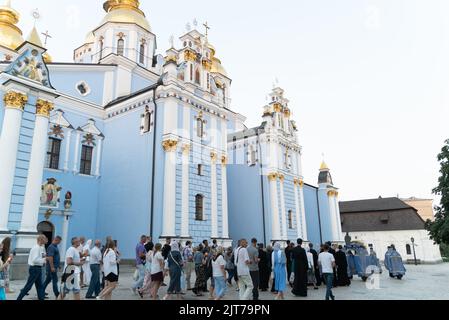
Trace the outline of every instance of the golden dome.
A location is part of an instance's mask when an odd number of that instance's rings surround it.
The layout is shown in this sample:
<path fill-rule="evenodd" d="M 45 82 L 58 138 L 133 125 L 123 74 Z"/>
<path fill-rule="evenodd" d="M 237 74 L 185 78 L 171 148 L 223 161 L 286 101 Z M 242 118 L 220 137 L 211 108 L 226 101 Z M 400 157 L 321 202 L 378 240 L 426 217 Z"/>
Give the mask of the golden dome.
<path fill-rule="evenodd" d="M 44 45 L 43 45 L 36 27 L 33 27 L 33 28 L 28 37 L 26 41 L 27 41 L 40 47 L 44 48 Z M 42 55 L 45 63 L 50 63 L 53 61 L 51 56 L 47 53 L 49 52 L 46 52 Z"/>
<path fill-rule="evenodd" d="M 53 61 L 52 57 L 47 53 L 45 53 L 44 52 L 43 57 L 44 62 L 48 64 L 48 63 L 52 63 Z"/>
<path fill-rule="evenodd" d="M 146 30 L 151 31 L 150 25 L 143 12 L 139 8 L 139 0 L 109 0 L 104 3 L 104 8 L 107 14 L 100 24 L 102 25 L 108 22 L 127 23 L 133 23 L 138 25 Z"/>
<path fill-rule="evenodd" d="M 320 170 L 329 170 L 329 169 L 326 163 L 323 161 L 321 165 Z"/>
<path fill-rule="evenodd" d="M 22 32 L 16 25 L 18 22 L 20 16 L 18 12 L 11 8 L 10 4 L 8 1 L 7 4 L 3 6 L 0 6 L 0 45 L 11 49 L 15 49 L 21 45 L 24 41 L 22 36 Z"/>
<path fill-rule="evenodd" d="M 228 77 L 228 74 L 224 67 L 222 66 L 221 62 L 218 58 L 214 57 L 212 59 L 212 64 L 211 71 L 209 72 L 214 73 L 218 73 L 224 76 Z"/>

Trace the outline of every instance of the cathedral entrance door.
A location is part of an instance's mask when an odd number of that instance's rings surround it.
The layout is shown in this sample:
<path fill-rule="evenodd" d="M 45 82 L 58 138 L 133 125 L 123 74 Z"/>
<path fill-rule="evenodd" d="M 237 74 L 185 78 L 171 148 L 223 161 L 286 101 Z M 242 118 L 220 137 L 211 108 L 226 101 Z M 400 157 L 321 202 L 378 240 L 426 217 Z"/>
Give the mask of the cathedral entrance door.
<path fill-rule="evenodd" d="M 55 229 L 53 224 L 47 221 L 42 221 L 44 222 L 40 222 L 37 227 L 37 232 L 46 236 L 48 240 L 48 242 L 45 247 L 46 247 L 46 250 L 51 243 L 52 243 L 54 236 L 54 231 Z"/>

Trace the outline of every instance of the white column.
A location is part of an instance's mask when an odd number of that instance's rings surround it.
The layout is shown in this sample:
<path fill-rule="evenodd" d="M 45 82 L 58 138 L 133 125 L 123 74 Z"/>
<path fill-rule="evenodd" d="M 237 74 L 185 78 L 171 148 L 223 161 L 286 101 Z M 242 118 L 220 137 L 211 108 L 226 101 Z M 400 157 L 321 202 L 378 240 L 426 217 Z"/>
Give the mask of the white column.
<path fill-rule="evenodd" d="M 335 240 L 337 240 L 337 222 L 335 212 L 334 206 L 335 208 L 334 201 L 334 192 L 335 191 L 332 190 L 328 191 L 329 214 L 332 228 L 332 241 Z"/>
<path fill-rule="evenodd" d="M 77 131 L 76 135 L 76 139 L 74 155 L 74 161 L 73 172 L 75 173 L 79 172 L 78 166 L 79 156 L 80 141 L 81 137 L 81 132 Z"/>
<path fill-rule="evenodd" d="M 218 219 L 217 194 L 217 166 L 216 168 L 217 154 L 215 153 L 211 153 L 211 238 L 218 238 Z"/>
<path fill-rule="evenodd" d="M 188 144 L 183 146 L 182 165 L 182 206 L 181 229 L 181 237 L 186 238 L 190 238 L 189 225 L 189 165 L 190 149 L 190 145 Z"/>
<path fill-rule="evenodd" d="M 268 176 L 270 187 L 270 194 L 271 212 L 272 234 L 272 239 L 270 240 L 282 240 L 281 237 L 279 210 L 278 204 L 277 181 L 277 174 L 273 173 Z"/>
<path fill-rule="evenodd" d="M 26 186 L 24 204 L 21 222 L 20 232 L 37 232 L 38 215 L 40 204 L 41 189 L 42 183 L 46 152 L 46 148 L 48 137 L 49 114 L 52 109 L 53 111 L 53 103 L 39 99 L 38 98 L 36 105 L 36 116 L 34 132 L 32 143 L 32 147 Z"/>
<path fill-rule="evenodd" d="M 62 247 L 61 256 L 63 262 L 65 258 L 66 249 L 67 250 L 68 249 L 67 245 L 68 241 L 68 234 L 69 220 L 70 216 L 65 213 L 67 212 L 63 212 L 63 217 L 62 215 L 63 220 L 62 229 L 62 238 L 61 249 Z"/>
<path fill-rule="evenodd" d="M 101 138 L 99 138 L 98 141 L 96 155 L 96 165 L 95 176 L 99 177 L 100 175 L 100 166 L 101 162 L 102 148 L 102 143 L 103 139 Z"/>
<path fill-rule="evenodd" d="M 288 238 L 288 230 L 286 212 L 285 204 L 284 189 L 284 176 L 280 175 L 280 193 L 281 209 L 281 213 L 282 232 L 282 240 L 287 240 Z"/>
<path fill-rule="evenodd" d="M 299 183 L 297 179 L 295 179 L 294 182 L 294 191 L 295 205 L 297 228 L 297 236 L 301 238 L 305 237 L 304 236 L 302 228 L 302 223 L 300 205 L 298 189 L 298 185 Z"/>
<path fill-rule="evenodd" d="M 301 221 L 302 219 L 302 239 L 305 241 L 309 240 L 308 239 L 307 227 L 306 214 L 305 208 L 304 193 L 304 183 L 301 179 L 300 184 L 299 193 L 300 199 Z"/>
<path fill-rule="evenodd" d="M 163 204 L 163 225 L 162 236 L 160 236 L 164 238 L 169 237 L 176 237 L 176 229 L 175 225 L 176 221 L 176 151 L 178 142 L 175 140 L 165 140 L 163 143 L 163 147 L 165 151 L 164 185 Z"/>
<path fill-rule="evenodd" d="M 69 164 L 70 150 L 70 146 L 72 131 L 71 129 L 68 129 L 66 140 L 65 151 L 64 167 L 63 169 L 66 173 L 68 170 Z"/>
<path fill-rule="evenodd" d="M 335 195 L 334 200 L 335 204 L 335 212 L 337 220 L 337 240 L 343 240 L 343 235 L 342 231 L 341 218 L 339 207 L 338 196 L 338 192 L 336 192 Z"/>
<path fill-rule="evenodd" d="M 225 156 L 223 156 L 222 159 L 222 168 L 221 175 L 222 183 L 221 181 L 222 193 L 222 238 L 227 239 L 229 238 L 229 234 L 228 213 L 228 204 L 227 183 L 227 160 Z"/>
<path fill-rule="evenodd" d="M 0 212 L 0 231 L 7 231 L 7 227 L 9 218 L 9 212 L 13 186 L 20 132 L 22 116 L 25 104 L 27 103 L 27 96 L 21 93 L 11 91 L 5 94 L 4 99 L 5 107 L 2 130 L 0 134 Z"/>

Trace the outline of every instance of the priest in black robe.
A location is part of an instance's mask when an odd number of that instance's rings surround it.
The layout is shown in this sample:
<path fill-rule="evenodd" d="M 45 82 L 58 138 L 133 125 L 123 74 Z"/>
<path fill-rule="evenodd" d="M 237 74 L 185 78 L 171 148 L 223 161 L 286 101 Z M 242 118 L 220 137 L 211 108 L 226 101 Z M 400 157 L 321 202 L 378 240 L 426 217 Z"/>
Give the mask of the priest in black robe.
<path fill-rule="evenodd" d="M 345 252 L 343 251 L 343 247 L 340 245 L 334 256 L 335 256 L 336 265 L 337 273 L 337 282 L 338 286 L 348 286 L 352 283 L 351 282 L 348 275 L 348 264 Z"/>
<path fill-rule="evenodd" d="M 303 240 L 298 238 L 297 243 L 298 245 L 292 250 L 293 270 L 295 277 L 292 293 L 296 296 L 303 297 L 307 297 L 307 290 L 308 278 L 307 274 L 308 270 L 308 262 L 307 255 L 305 250 L 302 246 Z"/>

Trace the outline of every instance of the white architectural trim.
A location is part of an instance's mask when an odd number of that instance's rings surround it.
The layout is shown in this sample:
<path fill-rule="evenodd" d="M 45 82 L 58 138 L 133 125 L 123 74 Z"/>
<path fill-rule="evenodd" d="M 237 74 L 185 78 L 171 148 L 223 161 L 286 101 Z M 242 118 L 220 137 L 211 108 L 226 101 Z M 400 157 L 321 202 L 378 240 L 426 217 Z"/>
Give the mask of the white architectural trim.
<path fill-rule="evenodd" d="M 300 203 L 300 210 L 302 226 L 302 239 L 305 241 L 309 240 L 308 239 L 307 226 L 306 213 L 305 208 L 304 191 L 304 187 L 302 186 L 301 185 L 299 189 Z"/>
<path fill-rule="evenodd" d="M 96 164 L 95 175 L 96 177 L 100 177 L 101 156 L 102 154 L 102 146 L 103 138 L 99 138 L 98 141 L 96 149 Z"/>
<path fill-rule="evenodd" d="M 302 222 L 301 217 L 300 202 L 298 198 L 299 197 L 297 184 L 295 182 L 294 186 L 294 190 L 295 206 L 296 220 L 297 226 L 296 224 L 297 232 L 297 236 L 302 238 L 303 237 Z"/>
<path fill-rule="evenodd" d="M 216 154 L 214 154 L 212 159 L 211 160 L 211 230 L 211 238 L 218 238 L 218 212 L 217 189 L 217 173 Z"/>
<path fill-rule="evenodd" d="M 278 200 L 277 187 L 277 178 L 272 178 L 274 179 L 270 179 L 269 186 L 270 184 L 270 199 L 271 209 L 272 215 L 271 214 L 272 235 L 272 239 L 270 240 L 282 240 L 281 235 L 281 230 L 279 212 Z"/>
<path fill-rule="evenodd" d="M 7 231 L 8 229 L 9 212 L 13 186 L 17 156 L 21 125 L 23 111 L 11 108 L 5 108 L 3 122 L 2 130 L 0 134 L 0 195 L 1 199 L 0 204 L 0 231 Z"/>
<path fill-rule="evenodd" d="M 287 221 L 285 204 L 284 189 L 284 182 L 281 178 L 280 183 L 280 195 L 281 213 L 282 232 L 281 237 L 282 235 L 282 240 L 288 240 L 288 228 Z"/>
<path fill-rule="evenodd" d="M 37 232 L 38 215 L 40 204 L 41 188 L 43 177 L 43 172 L 46 154 L 46 146 L 48 142 L 48 132 L 49 118 L 45 116 L 36 115 L 35 126 L 33 139 L 26 188 L 24 202 L 20 231 L 23 232 Z"/>
<path fill-rule="evenodd" d="M 69 164 L 70 150 L 72 133 L 72 129 L 68 129 L 67 131 L 67 135 L 65 141 L 65 154 L 64 165 L 63 169 L 66 173 L 69 169 Z"/>
<path fill-rule="evenodd" d="M 229 238 L 229 228 L 228 207 L 228 201 L 227 180 L 227 166 L 225 160 L 222 164 L 221 168 L 222 168 L 221 174 L 222 200 L 222 238 L 226 239 Z"/>
<path fill-rule="evenodd" d="M 168 237 L 176 237 L 176 147 L 165 150 L 165 155 L 164 182 L 163 207 L 163 228 L 161 237 L 167 238 Z"/>
<path fill-rule="evenodd" d="M 182 205 L 181 212 L 182 210 L 181 217 L 181 238 L 190 238 L 189 223 L 189 175 L 190 149 L 190 145 L 183 145 L 182 162 Z"/>
<path fill-rule="evenodd" d="M 80 131 L 76 131 L 76 140 L 75 145 L 74 158 L 73 173 L 78 173 L 79 171 L 78 164 L 79 166 L 79 153 L 80 145 L 81 133 Z"/>

